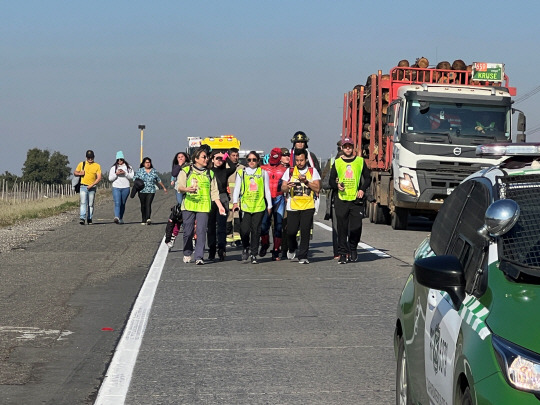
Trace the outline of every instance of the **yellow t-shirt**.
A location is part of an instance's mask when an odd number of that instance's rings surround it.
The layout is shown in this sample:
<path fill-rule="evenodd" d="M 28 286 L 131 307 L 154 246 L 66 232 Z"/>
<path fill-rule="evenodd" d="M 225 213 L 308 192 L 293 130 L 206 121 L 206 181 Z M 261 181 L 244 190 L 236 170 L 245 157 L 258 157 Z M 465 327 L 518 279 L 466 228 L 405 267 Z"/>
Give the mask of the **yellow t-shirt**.
<path fill-rule="evenodd" d="M 101 168 L 100 165 L 94 162 L 90 163 L 87 160 L 84 167 L 85 175 L 81 179 L 81 184 L 87 186 L 94 183 L 96 181 L 97 177 L 101 172 Z M 80 162 L 75 170 L 76 171 L 80 171 L 84 169 L 82 167 L 84 162 Z"/>

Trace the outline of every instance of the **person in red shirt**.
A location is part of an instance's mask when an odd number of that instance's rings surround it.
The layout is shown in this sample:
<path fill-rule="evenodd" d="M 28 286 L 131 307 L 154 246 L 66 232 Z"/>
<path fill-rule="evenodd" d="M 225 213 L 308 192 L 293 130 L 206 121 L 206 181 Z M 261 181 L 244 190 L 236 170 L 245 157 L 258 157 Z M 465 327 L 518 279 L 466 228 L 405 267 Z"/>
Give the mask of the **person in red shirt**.
<path fill-rule="evenodd" d="M 260 167 L 267 172 L 269 177 L 269 182 L 272 201 L 272 210 L 270 216 L 266 211 L 262 221 L 261 234 L 261 246 L 259 254 L 262 257 L 266 255 L 267 251 L 270 246 L 269 233 L 272 221 L 274 221 L 272 259 L 273 261 L 280 260 L 280 249 L 282 238 L 282 226 L 285 207 L 285 198 L 281 189 L 280 180 L 287 169 L 281 162 L 282 158 L 282 149 L 276 147 L 271 150 L 268 164 Z"/>

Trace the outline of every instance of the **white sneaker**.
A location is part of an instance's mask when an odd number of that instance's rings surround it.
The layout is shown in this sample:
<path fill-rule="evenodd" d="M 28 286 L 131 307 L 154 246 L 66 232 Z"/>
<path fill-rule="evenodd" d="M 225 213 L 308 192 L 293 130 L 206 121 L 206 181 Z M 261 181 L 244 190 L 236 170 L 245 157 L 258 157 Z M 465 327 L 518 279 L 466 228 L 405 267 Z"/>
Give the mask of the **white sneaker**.
<path fill-rule="evenodd" d="M 147 225 L 151 225 L 152 222 L 151 219 L 147 219 L 146 223 Z"/>
<path fill-rule="evenodd" d="M 117 217 L 115 217 L 113 221 L 114 223 L 118 224 L 119 222 L 119 218 Z"/>
<path fill-rule="evenodd" d="M 309 260 L 307 259 L 302 259 L 298 261 L 300 262 L 298 263 L 303 264 L 309 264 Z"/>
<path fill-rule="evenodd" d="M 292 252 L 291 254 L 291 252 L 287 252 L 287 257 L 289 260 L 293 260 L 296 256 L 296 251 Z"/>
<path fill-rule="evenodd" d="M 183 262 L 186 263 L 190 263 L 192 261 L 192 257 L 191 255 L 189 256 L 184 256 L 183 258 Z"/>
<path fill-rule="evenodd" d="M 174 243 L 171 239 L 171 241 L 167 243 L 168 248 L 171 249 L 173 248 L 174 244 Z"/>

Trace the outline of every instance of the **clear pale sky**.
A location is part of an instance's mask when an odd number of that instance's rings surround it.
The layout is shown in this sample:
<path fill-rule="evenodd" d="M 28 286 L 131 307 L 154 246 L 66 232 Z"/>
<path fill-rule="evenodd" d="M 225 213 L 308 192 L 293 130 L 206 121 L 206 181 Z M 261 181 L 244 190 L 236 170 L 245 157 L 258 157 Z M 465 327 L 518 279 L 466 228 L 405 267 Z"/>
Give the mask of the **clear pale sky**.
<path fill-rule="evenodd" d="M 538 49 L 540 1 L 513 2 L 494 0 L 489 2 L 453 1 L 278 1 L 204 1 L 46 1 L 0 1 L 0 140 L 0 173 L 7 171 L 20 175 L 28 150 L 35 147 L 60 152 L 68 156 L 72 169 L 82 160 L 87 149 L 93 149 L 104 170 L 114 163 L 116 150 L 123 150 L 129 162 L 138 166 L 140 151 L 139 124 L 145 124 L 144 155 L 151 157 L 158 171 L 169 171 L 174 153 L 185 149 L 187 136 L 215 136 L 234 133 L 242 142 L 242 149 L 269 149 L 291 145 L 290 138 L 296 130 L 304 130 L 310 138 L 309 149 L 326 158 L 333 152 L 341 131 L 343 93 L 366 81 L 366 77 L 380 69 L 387 72 L 402 58 L 413 62 L 417 57 L 426 56 L 433 65 L 442 60 L 462 59 L 468 64 L 476 61 L 505 63 L 511 85 L 518 87 L 518 97 L 540 86 Z M 515 106 L 527 114 L 529 130 L 540 125 L 540 93 Z"/>

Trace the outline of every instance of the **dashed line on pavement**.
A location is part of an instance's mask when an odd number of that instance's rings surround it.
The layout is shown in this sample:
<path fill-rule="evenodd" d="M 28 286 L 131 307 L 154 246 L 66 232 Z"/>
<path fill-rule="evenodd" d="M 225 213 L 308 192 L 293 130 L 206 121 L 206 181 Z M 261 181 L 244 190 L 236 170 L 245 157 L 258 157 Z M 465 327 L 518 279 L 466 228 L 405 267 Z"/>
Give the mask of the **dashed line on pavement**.
<path fill-rule="evenodd" d="M 99 391 L 94 405 L 115 405 L 124 404 L 126 398 L 135 364 L 144 335 L 155 294 L 168 253 L 168 248 L 163 238 L 143 285 L 138 295 L 122 336 L 116 349 Z"/>
<path fill-rule="evenodd" d="M 369 245 L 362 242 L 361 242 L 357 245 L 361 248 L 380 257 L 385 258 L 387 258 L 392 257 L 391 256 Z M 333 231 L 331 227 L 327 225 L 317 221 L 314 221 L 314 224 L 317 225 L 322 228 L 329 231 Z"/>

